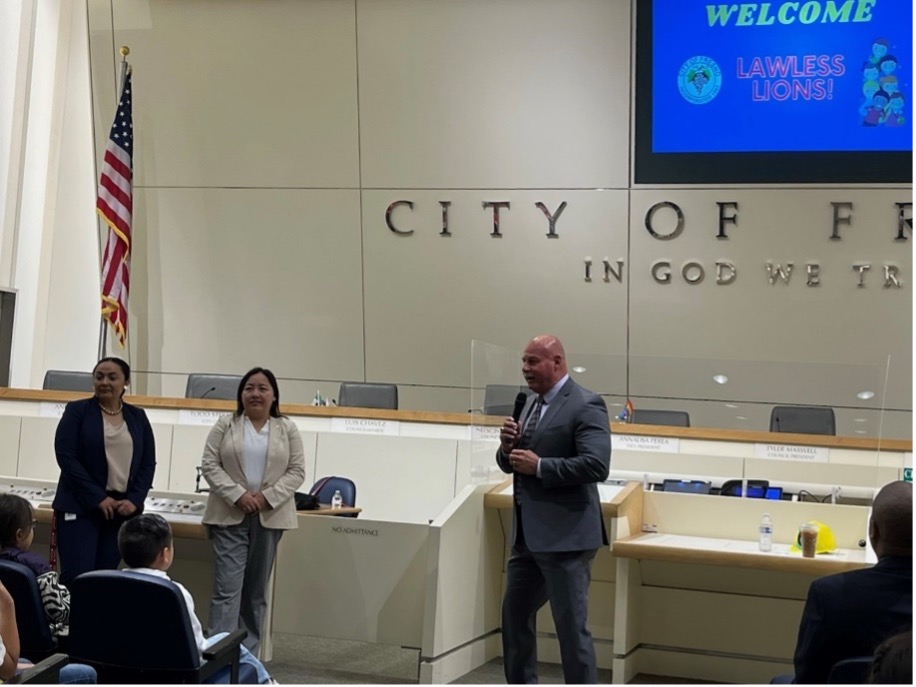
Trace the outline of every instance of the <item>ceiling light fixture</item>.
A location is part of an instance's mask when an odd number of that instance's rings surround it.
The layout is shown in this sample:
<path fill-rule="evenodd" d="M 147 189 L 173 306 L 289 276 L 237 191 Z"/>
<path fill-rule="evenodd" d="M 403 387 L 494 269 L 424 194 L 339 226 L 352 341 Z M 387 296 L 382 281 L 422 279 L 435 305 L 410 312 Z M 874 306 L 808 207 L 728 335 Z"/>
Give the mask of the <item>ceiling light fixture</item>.
<path fill-rule="evenodd" d="M 726 408 L 735 409 L 737 409 L 739 406 L 737 404 L 727 403 L 725 405 Z"/>
<path fill-rule="evenodd" d="M 728 377 L 722 374 L 718 374 L 714 376 L 713 375 L 713 379 L 716 383 L 721 384 L 726 384 L 728 381 Z"/>
<path fill-rule="evenodd" d="M 586 368 L 583 366 L 574 366 L 573 368 L 572 366 L 572 371 L 576 373 L 582 373 L 586 372 Z"/>
<path fill-rule="evenodd" d="M 857 394 L 858 399 L 867 400 L 874 398 L 875 395 L 873 391 L 862 391 Z"/>

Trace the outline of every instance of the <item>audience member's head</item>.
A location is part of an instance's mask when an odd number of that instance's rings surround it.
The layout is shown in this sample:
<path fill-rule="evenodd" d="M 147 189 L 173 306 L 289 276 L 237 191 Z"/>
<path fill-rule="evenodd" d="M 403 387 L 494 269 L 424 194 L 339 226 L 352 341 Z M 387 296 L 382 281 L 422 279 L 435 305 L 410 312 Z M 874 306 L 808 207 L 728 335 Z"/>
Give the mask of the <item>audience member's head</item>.
<path fill-rule="evenodd" d="M 875 684 L 913 684 L 913 675 L 912 630 L 892 636 L 877 647 L 868 682 Z"/>
<path fill-rule="evenodd" d="M 14 494 L 0 494 L 0 546 L 6 548 L 15 547 L 27 550 L 31 544 L 34 535 L 32 507 L 28 501 L 22 497 Z"/>
<path fill-rule="evenodd" d="M 120 554 L 129 568 L 152 568 L 166 571 L 171 564 L 173 556 L 172 541 L 172 533 L 168 522 L 162 517 L 156 514 L 142 514 L 126 521 L 119 530 L 118 543 Z"/>
<path fill-rule="evenodd" d="M 872 513 L 869 525 L 869 537 L 873 548 L 878 558 L 889 556 L 912 556 L 913 521 L 912 502 L 912 483 L 901 481 L 895 481 L 884 486 L 876 496 L 872 506 Z"/>

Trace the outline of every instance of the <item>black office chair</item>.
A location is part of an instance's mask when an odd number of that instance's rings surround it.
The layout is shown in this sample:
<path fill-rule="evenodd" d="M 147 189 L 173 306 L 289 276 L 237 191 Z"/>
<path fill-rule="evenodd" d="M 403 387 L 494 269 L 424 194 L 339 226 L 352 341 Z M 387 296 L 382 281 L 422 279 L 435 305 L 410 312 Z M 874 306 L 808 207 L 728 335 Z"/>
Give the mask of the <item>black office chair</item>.
<path fill-rule="evenodd" d="M 94 392 L 92 373 L 87 372 L 67 371 L 57 370 L 47 370 L 44 379 L 42 388 L 46 390 L 78 391 Z"/>
<path fill-rule="evenodd" d="M 776 406 L 771 410 L 770 425 L 770 432 L 802 433 L 807 434 L 830 435 L 836 435 L 836 425 L 834 409 L 827 407 L 801 406 Z"/>
<path fill-rule="evenodd" d="M 639 410 L 634 410 L 629 422 L 635 424 L 658 425 L 662 425 L 684 427 L 690 427 L 689 413 L 682 411 L 641 409 Z"/>
<path fill-rule="evenodd" d="M 50 656 L 21 672 L 6 682 L 5 684 L 60 684 L 60 670 L 69 663 L 69 657 L 65 654 L 58 653 Z"/>
<path fill-rule="evenodd" d="M 831 668 L 827 681 L 828 684 L 865 684 L 868 679 L 873 659 L 870 655 L 865 657 L 858 657 L 842 660 L 838 662 Z"/>
<path fill-rule="evenodd" d="M 49 622 L 45 612 L 35 575 L 29 568 L 20 563 L 6 560 L 0 560 L 0 581 L 8 590 L 14 601 L 16 620 L 20 641 L 20 654 L 30 660 L 36 662 L 48 657 L 58 651 L 58 641 L 51 633 Z"/>
<path fill-rule="evenodd" d="M 398 390 L 396 384 L 360 382 L 344 382 L 340 384 L 337 402 L 338 406 L 367 408 L 398 409 Z"/>
<path fill-rule="evenodd" d="M 187 607 L 180 590 L 174 582 L 146 574 L 127 571 L 95 571 L 80 575 L 70 583 L 72 596 L 69 653 L 72 661 L 87 664 L 96 669 L 100 683 L 200 683 L 227 667 L 230 671 L 230 683 L 239 683 L 239 644 L 248 635 L 246 630 L 236 630 L 215 644 L 200 657 L 193 633 Z"/>
<path fill-rule="evenodd" d="M 531 391 L 526 386 L 512 385 L 490 384 L 485 387 L 484 403 L 483 411 L 485 415 L 504 416 L 511 416 L 513 412 L 515 400 L 519 392 L 531 395 Z"/>
<path fill-rule="evenodd" d="M 227 400 L 236 400 L 242 376 L 235 375 L 194 373 L 188 375 L 185 398 L 201 398 Z"/>
<path fill-rule="evenodd" d="M 333 496 L 336 490 L 340 490 L 344 506 L 356 507 L 356 487 L 354 482 L 348 478 L 335 476 L 328 476 L 317 480 L 311 488 L 308 493 L 317 497 L 319 504 L 330 504 Z M 341 515 L 341 517 L 357 517 L 358 513 Z"/>

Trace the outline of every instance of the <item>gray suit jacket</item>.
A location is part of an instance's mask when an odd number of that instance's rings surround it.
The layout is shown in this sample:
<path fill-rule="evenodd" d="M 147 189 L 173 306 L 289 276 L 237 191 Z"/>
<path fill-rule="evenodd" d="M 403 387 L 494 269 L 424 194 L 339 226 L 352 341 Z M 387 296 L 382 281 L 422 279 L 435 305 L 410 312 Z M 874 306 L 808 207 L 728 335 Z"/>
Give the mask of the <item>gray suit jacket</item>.
<path fill-rule="evenodd" d="M 574 551 L 597 549 L 607 542 L 596 483 L 606 480 L 609 472 L 611 446 L 608 411 L 603 399 L 569 379 L 548 407 L 538 424 L 528 448 L 539 456 L 541 477 L 516 474 L 514 487 L 522 519 L 527 548 L 534 553 Z M 505 473 L 512 473 L 508 458 L 498 449 L 496 462 Z M 522 412 L 522 427 L 533 407 L 536 396 L 532 396 Z M 510 541 L 515 542 L 515 521 Z"/>

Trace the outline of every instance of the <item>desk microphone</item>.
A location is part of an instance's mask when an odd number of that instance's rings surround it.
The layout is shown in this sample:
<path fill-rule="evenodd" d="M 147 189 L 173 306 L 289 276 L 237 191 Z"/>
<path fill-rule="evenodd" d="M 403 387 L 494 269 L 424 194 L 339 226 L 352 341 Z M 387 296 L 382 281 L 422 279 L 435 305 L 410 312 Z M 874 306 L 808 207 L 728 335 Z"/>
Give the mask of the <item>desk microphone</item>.
<path fill-rule="evenodd" d="M 200 398 L 202 399 L 207 397 L 207 395 L 214 391 L 216 391 L 216 387 L 214 386 L 210 388 L 199 397 Z"/>
<path fill-rule="evenodd" d="M 515 400 L 512 415 L 513 420 L 517 423 L 519 422 L 523 410 L 528 398 L 527 394 L 523 392 L 519 392 Z"/>

